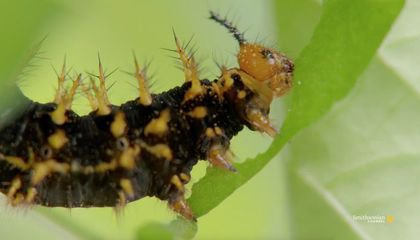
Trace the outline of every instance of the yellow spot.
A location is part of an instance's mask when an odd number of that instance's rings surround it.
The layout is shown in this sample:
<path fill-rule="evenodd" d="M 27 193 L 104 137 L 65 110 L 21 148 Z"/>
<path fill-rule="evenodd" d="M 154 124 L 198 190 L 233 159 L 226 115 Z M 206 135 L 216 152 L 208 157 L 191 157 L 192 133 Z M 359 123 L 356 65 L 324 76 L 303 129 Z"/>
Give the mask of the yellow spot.
<path fill-rule="evenodd" d="M 38 192 L 37 192 L 36 188 L 30 187 L 32 188 L 29 188 L 28 192 L 25 198 L 25 202 L 28 203 L 32 203 L 34 200 Z"/>
<path fill-rule="evenodd" d="M 223 84 L 224 82 L 223 87 L 223 91 L 225 91 L 229 89 L 233 86 L 234 82 L 232 78 L 231 79 L 231 75 L 230 71 L 229 71 L 224 68 L 222 70 L 222 74 Z"/>
<path fill-rule="evenodd" d="M 172 152 L 168 145 L 164 144 L 158 144 L 151 146 L 150 146 L 146 144 L 141 145 L 149 152 L 159 158 L 163 158 L 167 160 L 172 160 L 173 157 Z"/>
<path fill-rule="evenodd" d="M 246 92 L 244 90 L 240 90 L 238 93 L 237 97 L 240 99 L 244 99 L 246 96 Z"/>
<path fill-rule="evenodd" d="M 71 165 L 70 165 L 71 167 L 70 168 L 71 172 L 79 172 L 81 169 L 80 163 L 79 163 L 75 161 L 71 161 Z"/>
<path fill-rule="evenodd" d="M 179 191 L 184 192 L 184 187 L 180 179 L 177 175 L 173 175 L 171 179 L 171 182 Z"/>
<path fill-rule="evenodd" d="M 192 111 L 188 113 L 189 116 L 200 119 L 205 117 L 206 115 L 207 117 L 207 108 L 203 106 L 197 106 L 199 107 L 195 107 Z"/>
<path fill-rule="evenodd" d="M 95 172 L 95 168 L 92 166 L 85 166 L 83 169 L 83 173 L 87 175 L 90 174 L 94 173 Z"/>
<path fill-rule="evenodd" d="M 395 219 L 394 216 L 390 215 L 389 215 L 387 216 L 386 217 L 386 222 L 390 224 L 391 223 L 393 223 Z"/>
<path fill-rule="evenodd" d="M 111 124 L 110 129 L 114 137 L 119 137 L 123 135 L 127 126 L 125 119 L 125 114 L 122 112 L 117 112 L 115 115 L 114 120 Z"/>
<path fill-rule="evenodd" d="M 216 136 L 216 134 L 213 128 L 207 128 L 205 133 L 207 137 L 211 138 Z"/>
<path fill-rule="evenodd" d="M 117 161 L 114 159 L 113 159 L 109 162 L 103 162 L 98 164 L 94 167 L 96 172 L 100 172 L 102 173 L 110 170 L 114 170 L 117 166 Z"/>
<path fill-rule="evenodd" d="M 150 123 L 148 123 L 145 129 L 145 135 L 154 134 L 160 136 L 161 136 L 167 132 L 168 130 L 168 123 L 170 120 L 170 110 L 168 109 L 166 109 L 161 112 L 159 117 L 151 120 Z"/>
<path fill-rule="evenodd" d="M 184 102 L 188 101 L 188 100 L 192 99 L 198 95 L 202 94 L 203 93 L 203 89 L 199 80 L 198 79 L 194 81 L 193 81 L 191 86 L 187 91 L 185 94 L 183 101 Z"/>
<path fill-rule="evenodd" d="M 55 110 L 54 111 L 50 113 L 51 119 L 55 124 L 60 125 L 64 124 L 66 122 L 67 118 L 65 114 L 66 112 L 66 105 L 65 101 L 59 102 Z"/>
<path fill-rule="evenodd" d="M 227 70 L 224 69 L 222 75 L 218 81 L 220 86 L 223 90 L 223 92 L 227 91 L 233 86 L 234 82 L 230 75 L 237 74 L 241 77 L 242 83 L 254 93 L 258 93 L 258 99 L 263 106 L 269 107 L 273 99 L 273 93 L 269 86 L 264 82 L 256 81 L 253 77 L 239 69 L 234 68 Z"/>
<path fill-rule="evenodd" d="M 181 179 L 186 182 L 190 181 L 190 176 L 184 173 L 181 173 L 180 176 Z"/>
<path fill-rule="evenodd" d="M 129 147 L 122 152 L 119 158 L 119 165 L 127 169 L 133 169 L 135 166 L 135 161 L 136 157 L 140 152 L 140 147 L 136 145 L 134 148 Z"/>
<path fill-rule="evenodd" d="M 134 190 L 132 184 L 130 180 L 126 178 L 124 178 L 120 180 L 120 185 L 124 192 L 129 198 L 133 198 L 134 196 Z"/>
<path fill-rule="evenodd" d="M 222 96 L 222 95 L 219 85 L 214 82 L 212 82 L 212 88 L 213 90 L 218 96 L 220 99 Z"/>
<path fill-rule="evenodd" d="M 223 133 L 221 129 L 219 128 L 221 127 L 215 127 L 214 129 L 216 134 L 218 135 L 222 135 Z"/>
<path fill-rule="evenodd" d="M 58 172 L 63 173 L 67 172 L 70 168 L 70 166 L 66 163 L 60 163 L 53 159 L 51 159 L 46 161 L 35 164 L 32 175 L 31 180 L 32 185 L 35 185 L 42 181 L 44 178 L 52 172 Z"/>
<path fill-rule="evenodd" d="M 50 159 L 52 160 L 48 160 L 47 163 L 52 171 L 55 172 L 65 173 L 69 171 L 70 167 L 67 163 L 61 163 L 54 161 L 56 160 Z"/>
<path fill-rule="evenodd" d="M 32 186 L 37 184 L 41 181 L 50 173 L 50 169 L 46 163 L 39 163 L 35 165 L 31 179 Z"/>
<path fill-rule="evenodd" d="M 10 200 L 14 196 L 18 189 L 19 191 L 20 187 L 21 189 L 22 183 L 20 179 L 21 178 L 14 178 L 8 191 L 7 196 Z"/>
<path fill-rule="evenodd" d="M 26 170 L 30 168 L 29 164 L 25 163 L 24 159 L 20 158 L 21 157 L 9 156 L 4 156 L 3 158 L 9 163 L 14 166 L 19 168 L 23 170 Z"/>
<path fill-rule="evenodd" d="M 59 128 L 56 132 L 48 137 L 48 143 L 55 149 L 59 149 L 63 147 L 69 140 L 66 136 L 66 134 L 64 130 L 60 129 Z"/>

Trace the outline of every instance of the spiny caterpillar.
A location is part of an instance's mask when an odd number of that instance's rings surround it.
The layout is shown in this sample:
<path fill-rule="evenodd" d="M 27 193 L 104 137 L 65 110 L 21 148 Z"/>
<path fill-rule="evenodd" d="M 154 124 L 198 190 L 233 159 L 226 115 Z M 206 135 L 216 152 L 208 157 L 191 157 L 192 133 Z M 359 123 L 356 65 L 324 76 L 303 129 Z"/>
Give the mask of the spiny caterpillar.
<path fill-rule="evenodd" d="M 281 53 L 258 44 L 247 42 L 237 28 L 214 12 L 210 12 L 210 18 L 228 29 L 239 43 L 240 49 L 237 56 L 239 68 L 223 68 L 219 78 L 212 81 L 199 79 L 197 65 L 193 57 L 182 48 L 175 34 L 176 50 L 183 65 L 186 81 L 183 85 L 159 94 L 149 93 L 145 72 L 134 57 L 134 75 L 138 83 L 140 96 L 119 106 L 112 105 L 108 100 L 103 67 L 99 60 L 99 86 L 91 81 L 91 89 L 84 90 L 94 111 L 82 117 L 71 110 L 72 101 L 78 87 L 82 86 L 80 73 L 73 81 L 72 87 L 68 90 L 63 86 L 66 79 L 65 63 L 58 77 L 58 88 L 54 102 L 45 104 L 31 102 L 15 121 L 0 129 L 0 191 L 6 195 L 11 205 L 37 204 L 52 207 L 121 207 L 130 202 L 146 196 L 153 196 L 168 202 L 169 207 L 187 219 L 196 220 L 184 197 L 185 190 L 184 185 L 190 181 L 190 172 L 199 159 L 207 159 L 213 166 L 232 171 L 236 171 L 231 162 L 232 155 L 229 149 L 230 139 L 240 131 L 244 125 L 253 130 L 276 136 L 276 130 L 271 124 L 268 116 L 272 99 L 286 93 L 292 87 L 293 62 Z"/>

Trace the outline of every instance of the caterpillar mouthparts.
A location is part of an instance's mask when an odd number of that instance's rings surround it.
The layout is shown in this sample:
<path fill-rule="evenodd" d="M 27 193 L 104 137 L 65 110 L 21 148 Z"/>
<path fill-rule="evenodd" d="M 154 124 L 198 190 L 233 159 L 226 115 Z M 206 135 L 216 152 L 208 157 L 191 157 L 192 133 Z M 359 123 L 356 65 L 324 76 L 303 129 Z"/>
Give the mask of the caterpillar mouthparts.
<path fill-rule="evenodd" d="M 190 181 L 190 172 L 199 159 L 207 159 L 213 166 L 231 171 L 236 171 L 232 163 L 232 155 L 229 149 L 230 139 L 245 127 L 274 136 L 278 133 L 271 123 L 268 115 L 273 98 L 284 94 L 292 87 L 293 62 L 280 52 L 255 43 L 248 43 L 241 32 L 229 22 L 212 11 L 209 18 L 228 28 L 240 45 L 238 56 L 239 68 L 222 68 L 220 76 L 216 80 L 199 79 L 195 58 L 184 50 L 174 32 L 176 49 L 184 69 L 185 83 L 180 86 L 158 94 L 149 93 L 145 68 L 141 67 L 135 57 L 133 76 L 138 83 L 139 97 L 118 106 L 110 104 L 107 96 L 106 79 L 100 58 L 99 63 L 98 84 L 91 78 L 90 87 L 81 83 L 82 75 L 78 74 L 72 81 L 71 89 L 64 88 L 64 83 L 67 79 L 65 62 L 58 77 L 58 88 L 53 102 L 44 104 L 31 101 L 22 113 L 12 122 L 0 129 L 0 191 L 6 195 L 11 205 L 36 204 L 53 207 L 122 207 L 129 202 L 148 196 L 153 196 L 168 202 L 169 207 L 187 219 L 196 220 L 184 197 L 185 189 L 184 185 Z M 76 90 L 82 88 L 93 110 L 89 115 L 80 116 L 71 109 Z"/>

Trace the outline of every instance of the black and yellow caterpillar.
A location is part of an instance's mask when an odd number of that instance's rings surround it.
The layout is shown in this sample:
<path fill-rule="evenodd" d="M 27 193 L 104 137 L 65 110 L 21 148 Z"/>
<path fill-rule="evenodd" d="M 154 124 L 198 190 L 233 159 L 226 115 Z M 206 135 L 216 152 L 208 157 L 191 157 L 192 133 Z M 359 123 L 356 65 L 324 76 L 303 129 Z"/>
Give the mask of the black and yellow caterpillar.
<path fill-rule="evenodd" d="M 148 89 L 145 72 L 134 58 L 135 70 L 133 74 L 138 82 L 140 97 L 119 106 L 111 105 L 107 97 L 103 67 L 99 60 L 99 86 L 92 82 L 90 90 L 80 83 L 81 74 L 74 79 L 71 89 L 65 89 L 66 69 L 64 64 L 58 78 L 58 89 L 53 103 L 42 104 L 31 101 L 14 121 L 0 129 L 0 191 L 6 195 L 12 205 L 29 204 L 68 207 L 86 207 L 121 206 L 145 196 L 154 196 L 162 200 L 167 200 L 170 207 L 187 219 L 196 219 L 184 198 L 184 185 L 190 181 L 190 172 L 199 159 L 205 159 L 215 166 L 235 172 L 229 149 L 230 139 L 238 133 L 244 126 L 274 136 L 277 132 L 271 124 L 268 116 L 272 99 L 285 93 L 292 87 L 293 62 L 284 55 L 273 49 L 247 42 L 242 34 L 231 23 L 210 11 L 210 18 L 226 27 L 240 44 L 238 57 L 239 68 L 221 68 L 220 77 L 212 81 L 199 79 L 195 59 L 183 49 L 175 35 L 176 50 L 183 65 L 186 81 L 183 85 L 159 94 L 151 94 Z M 72 101 L 78 87 L 82 86 L 94 111 L 81 117 L 71 110 Z"/>

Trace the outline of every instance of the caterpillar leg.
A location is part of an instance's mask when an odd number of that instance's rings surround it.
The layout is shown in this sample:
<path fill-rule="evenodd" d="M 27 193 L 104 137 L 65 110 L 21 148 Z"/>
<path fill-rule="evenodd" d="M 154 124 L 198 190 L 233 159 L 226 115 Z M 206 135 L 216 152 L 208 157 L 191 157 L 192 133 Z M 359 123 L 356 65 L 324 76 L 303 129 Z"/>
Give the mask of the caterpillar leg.
<path fill-rule="evenodd" d="M 204 152 L 204 156 L 213 166 L 228 170 L 236 173 L 236 170 L 232 164 L 232 154 L 229 148 L 229 139 L 218 126 L 213 128 L 207 128 L 205 132 L 202 137 L 201 148 Z"/>
<path fill-rule="evenodd" d="M 258 131 L 263 132 L 267 134 L 272 137 L 276 137 L 277 131 L 271 124 L 270 120 L 267 115 L 261 111 L 257 109 L 249 108 L 247 108 L 246 113 L 247 120 L 251 123 L 253 127 L 257 129 Z"/>
<path fill-rule="evenodd" d="M 187 203 L 184 197 L 185 190 L 184 185 L 184 184 L 188 182 L 190 178 L 189 176 L 183 173 L 182 172 L 179 176 L 177 175 L 173 175 L 171 179 L 171 183 L 174 188 L 175 186 L 175 190 L 173 194 L 169 196 L 168 202 L 168 206 L 174 211 L 178 213 L 184 217 L 184 218 L 192 221 L 196 221 L 196 219 L 191 209 Z"/>
<path fill-rule="evenodd" d="M 232 155 L 230 151 L 227 147 L 220 145 L 215 144 L 208 152 L 208 155 L 207 160 L 214 166 L 234 172 L 236 172 L 237 171 L 231 163 Z"/>
<path fill-rule="evenodd" d="M 187 203 L 184 197 L 179 196 L 179 197 L 170 198 L 168 204 L 171 209 L 176 212 L 183 216 L 186 219 L 192 221 L 197 221 L 197 220 L 188 204 Z"/>
<path fill-rule="evenodd" d="M 213 128 L 209 127 L 205 131 L 201 137 L 199 145 L 199 151 L 201 151 L 203 158 L 206 158 L 213 166 L 231 171 L 236 173 L 236 170 L 232 164 L 232 155 L 229 149 L 229 139 L 224 133 L 222 129 L 218 127 Z M 172 176 L 170 181 L 173 187 L 175 187 L 175 192 L 170 195 L 168 202 L 169 207 L 176 212 L 182 215 L 185 219 L 196 221 L 196 220 L 191 209 L 188 205 L 184 197 L 184 184 L 188 182 L 190 178 L 188 174 L 182 173 L 181 174 Z"/>
<path fill-rule="evenodd" d="M 21 176 L 19 175 L 15 177 L 9 182 L 3 182 L 2 185 L 8 185 L 8 188 L 4 189 L 2 189 L 2 192 L 7 196 L 8 202 L 9 204 L 13 206 L 24 205 L 29 205 L 33 203 L 35 198 L 37 194 L 38 193 L 36 188 L 34 187 L 28 187 L 24 181 L 23 181 Z"/>

